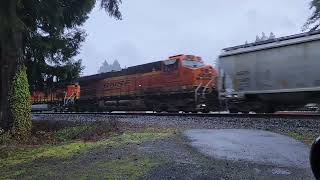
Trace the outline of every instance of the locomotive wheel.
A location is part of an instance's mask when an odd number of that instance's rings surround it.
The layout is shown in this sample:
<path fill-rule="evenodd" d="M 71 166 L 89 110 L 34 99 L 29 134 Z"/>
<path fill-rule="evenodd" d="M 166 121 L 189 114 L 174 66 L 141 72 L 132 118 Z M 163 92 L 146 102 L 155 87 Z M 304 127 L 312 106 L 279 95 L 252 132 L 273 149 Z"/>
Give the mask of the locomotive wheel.
<path fill-rule="evenodd" d="M 75 112 L 80 112 L 80 108 L 76 106 L 75 108 Z"/>
<path fill-rule="evenodd" d="M 237 114 L 239 111 L 236 109 L 231 108 L 230 110 L 229 108 L 229 112 L 233 114 Z"/>
<path fill-rule="evenodd" d="M 155 107 L 154 106 L 153 111 L 157 113 L 161 113 L 161 111 L 159 107 Z"/>
<path fill-rule="evenodd" d="M 275 107 L 274 109 L 273 105 L 265 103 L 262 104 L 261 103 L 259 109 L 255 110 L 256 113 L 269 113 L 271 114 L 276 112 Z"/>
<path fill-rule="evenodd" d="M 211 111 L 209 110 L 205 109 L 207 110 L 203 110 L 200 112 L 205 113 L 209 113 Z"/>
<path fill-rule="evenodd" d="M 271 113 L 272 114 L 276 112 L 275 108 L 271 105 L 268 105 L 267 108 L 266 113 Z"/>
<path fill-rule="evenodd" d="M 161 108 L 155 108 L 154 107 L 153 112 L 159 113 L 163 112 L 159 109 Z"/>

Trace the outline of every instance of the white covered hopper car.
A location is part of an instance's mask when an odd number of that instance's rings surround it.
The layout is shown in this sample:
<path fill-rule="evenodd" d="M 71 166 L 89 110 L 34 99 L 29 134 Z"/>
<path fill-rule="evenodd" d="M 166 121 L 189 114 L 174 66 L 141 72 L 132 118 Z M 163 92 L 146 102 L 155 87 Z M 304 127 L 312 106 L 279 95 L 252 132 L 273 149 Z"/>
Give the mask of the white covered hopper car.
<path fill-rule="evenodd" d="M 223 49 L 222 53 L 219 57 L 220 81 L 220 98 L 226 101 L 231 112 L 247 112 L 251 111 L 260 112 L 273 112 L 277 110 L 290 110 L 305 106 L 308 104 L 320 104 L 320 30 L 311 32 L 267 40 Z"/>

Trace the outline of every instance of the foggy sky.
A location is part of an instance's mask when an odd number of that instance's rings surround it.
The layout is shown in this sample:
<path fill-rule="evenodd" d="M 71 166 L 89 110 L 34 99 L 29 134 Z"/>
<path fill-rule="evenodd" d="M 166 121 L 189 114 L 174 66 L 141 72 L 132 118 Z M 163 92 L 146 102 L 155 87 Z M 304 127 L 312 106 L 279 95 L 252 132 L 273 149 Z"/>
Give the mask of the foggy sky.
<path fill-rule="evenodd" d="M 202 57 L 206 63 L 213 65 L 222 48 L 254 41 L 256 36 L 264 31 L 268 36 L 271 31 L 278 37 L 281 36 L 300 33 L 303 25 L 308 17 L 312 13 L 309 9 L 309 0 L 227 0 L 198 0 L 194 1 L 188 0 L 123 0 L 121 7 L 121 11 L 123 15 L 123 21 L 117 21 L 111 18 L 102 10 L 95 8 L 90 15 L 90 17 L 83 27 L 86 31 L 88 35 L 82 46 L 80 55 L 75 58 L 83 58 L 83 63 L 86 67 L 84 71 L 83 75 L 96 74 L 98 69 L 104 60 L 111 62 L 116 58 L 122 66 L 131 66 L 149 62 L 167 59 L 170 56 L 178 54 L 194 54 Z"/>

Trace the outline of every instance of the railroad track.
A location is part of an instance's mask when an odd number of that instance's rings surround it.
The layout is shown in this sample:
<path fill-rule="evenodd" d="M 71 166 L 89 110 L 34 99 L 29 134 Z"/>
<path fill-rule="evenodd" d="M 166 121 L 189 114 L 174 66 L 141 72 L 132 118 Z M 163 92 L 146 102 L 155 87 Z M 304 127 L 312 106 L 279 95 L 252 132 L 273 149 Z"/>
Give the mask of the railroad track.
<path fill-rule="evenodd" d="M 314 113 L 292 113 L 288 112 L 284 113 L 266 114 L 242 114 L 212 113 L 152 113 L 132 112 L 128 113 L 124 112 L 119 113 L 99 112 L 34 112 L 31 114 L 38 115 L 98 115 L 119 116 L 169 116 L 190 117 L 223 117 L 254 118 L 284 118 L 301 119 L 320 118 L 320 114 Z"/>

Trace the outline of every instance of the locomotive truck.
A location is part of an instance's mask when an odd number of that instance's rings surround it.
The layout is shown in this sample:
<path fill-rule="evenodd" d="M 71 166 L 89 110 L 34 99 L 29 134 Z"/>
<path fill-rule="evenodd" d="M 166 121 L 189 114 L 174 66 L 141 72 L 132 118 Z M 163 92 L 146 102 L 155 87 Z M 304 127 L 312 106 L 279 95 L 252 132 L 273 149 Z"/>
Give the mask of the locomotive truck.
<path fill-rule="evenodd" d="M 216 70 L 211 65 L 205 65 L 201 58 L 193 55 L 179 55 L 170 57 L 166 60 L 130 67 L 116 72 L 110 72 L 88 76 L 78 78 L 73 85 L 69 85 L 64 90 L 55 90 L 49 93 L 37 92 L 33 92 L 33 104 L 50 104 L 53 109 L 58 110 L 81 111 L 146 111 L 150 110 L 160 112 L 160 111 L 175 112 L 181 111 L 190 112 L 196 112 L 198 111 L 207 112 L 211 110 L 217 110 L 218 106 L 218 102 L 217 79 L 218 75 Z"/>
<path fill-rule="evenodd" d="M 220 100 L 227 102 L 230 112 L 242 112 L 246 113 L 251 111 L 272 113 L 279 110 L 296 110 L 305 107 L 315 107 L 319 106 L 320 100 L 320 77 L 319 73 L 320 63 L 320 31 L 314 31 L 305 33 L 262 41 L 223 49 L 222 53 L 219 57 L 219 66 L 220 82 L 219 84 Z"/>

